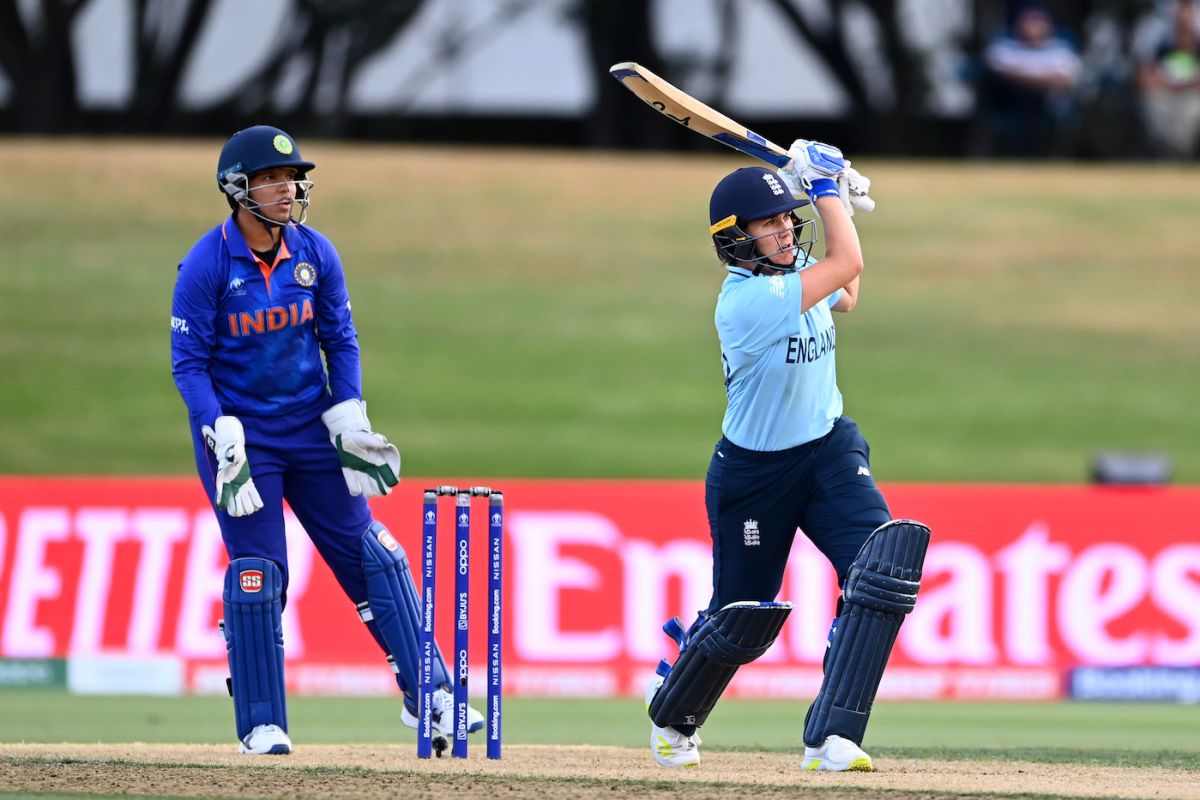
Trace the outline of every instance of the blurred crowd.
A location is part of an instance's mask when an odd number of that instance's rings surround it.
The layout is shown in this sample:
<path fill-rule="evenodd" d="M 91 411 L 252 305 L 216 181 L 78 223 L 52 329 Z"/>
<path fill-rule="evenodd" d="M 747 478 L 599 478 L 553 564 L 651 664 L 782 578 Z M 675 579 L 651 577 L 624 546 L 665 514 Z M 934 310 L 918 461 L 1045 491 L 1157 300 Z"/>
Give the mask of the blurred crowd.
<path fill-rule="evenodd" d="M 1200 118 L 1200 0 L 1165 0 L 1137 22 L 1123 49 L 1114 30 L 1098 27 L 1084 32 L 1067 30 L 1058 24 L 1047 5 L 1021 2 L 1010 12 L 1005 30 L 988 42 L 973 70 L 979 105 L 978 124 L 973 148 L 981 155 L 1028 158 L 1078 155 L 1085 142 L 1109 155 L 1182 160 L 1196 159 Z M 1122 120 L 1137 119 L 1136 130 L 1124 130 Z"/>

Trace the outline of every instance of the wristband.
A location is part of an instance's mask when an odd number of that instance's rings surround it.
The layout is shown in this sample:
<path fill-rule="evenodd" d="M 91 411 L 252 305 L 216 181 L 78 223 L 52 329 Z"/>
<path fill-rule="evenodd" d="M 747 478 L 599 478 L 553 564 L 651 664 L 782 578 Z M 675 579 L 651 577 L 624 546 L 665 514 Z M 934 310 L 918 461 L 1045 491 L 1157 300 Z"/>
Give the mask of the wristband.
<path fill-rule="evenodd" d="M 817 198 L 830 196 L 840 198 L 840 192 L 835 180 L 828 178 L 819 178 L 811 181 L 811 185 L 806 190 L 810 199 L 815 202 Z"/>

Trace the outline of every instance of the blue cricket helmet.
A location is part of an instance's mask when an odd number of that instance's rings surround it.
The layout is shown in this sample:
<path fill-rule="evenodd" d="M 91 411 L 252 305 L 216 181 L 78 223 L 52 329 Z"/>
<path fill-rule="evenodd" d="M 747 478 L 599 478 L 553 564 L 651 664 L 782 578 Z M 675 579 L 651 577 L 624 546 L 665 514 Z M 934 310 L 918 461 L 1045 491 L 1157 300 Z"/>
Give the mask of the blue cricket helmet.
<path fill-rule="evenodd" d="M 746 234 L 745 227 L 751 221 L 769 218 L 786 211 L 791 211 L 809 204 L 808 198 L 795 198 L 774 170 L 756 166 L 739 168 L 722 179 L 715 188 L 710 199 L 710 230 L 718 256 L 725 263 L 743 261 L 777 269 L 788 269 L 768 262 L 766 257 L 756 251 L 756 239 Z M 797 220 L 793 230 L 799 247 L 799 234 L 804 227 L 812 224 L 811 220 Z M 807 243 L 811 251 L 812 242 L 811 238 Z"/>
<path fill-rule="evenodd" d="M 268 125 L 257 125 L 237 132 L 227 141 L 220 153 L 216 177 L 219 189 L 227 196 L 232 207 L 243 206 L 259 217 L 249 197 L 249 178 L 256 173 L 270 168 L 291 167 L 296 169 L 297 190 L 296 201 L 302 212 L 301 222 L 306 214 L 312 182 L 305 179 L 309 171 L 315 168 L 315 163 L 303 159 L 295 140 L 282 130 Z"/>
<path fill-rule="evenodd" d="M 752 220 L 768 218 L 786 210 L 793 210 L 808 204 L 808 199 L 795 199 L 775 172 L 764 167 L 741 167 L 722 179 L 715 188 L 710 199 L 710 225 L 714 226 L 732 216 L 742 225 Z"/>
<path fill-rule="evenodd" d="M 224 185 L 231 174 L 240 173 L 249 176 L 268 168 L 287 166 L 296 167 L 299 177 L 315 168 L 316 164 L 302 159 L 298 147 L 290 136 L 280 129 L 265 125 L 258 125 L 237 132 L 226 142 L 220 154 L 216 178 L 221 191 L 227 191 Z"/>

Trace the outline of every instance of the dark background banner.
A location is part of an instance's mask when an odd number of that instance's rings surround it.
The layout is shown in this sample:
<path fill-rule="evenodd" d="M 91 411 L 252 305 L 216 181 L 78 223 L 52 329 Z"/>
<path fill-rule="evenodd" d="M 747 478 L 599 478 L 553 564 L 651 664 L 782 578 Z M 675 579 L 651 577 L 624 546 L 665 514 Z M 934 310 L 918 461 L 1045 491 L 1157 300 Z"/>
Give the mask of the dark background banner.
<path fill-rule="evenodd" d="M 686 150 L 712 147 L 644 111 L 606 73 L 617 61 L 636 60 L 769 137 L 786 142 L 798 135 L 829 139 L 856 153 L 956 156 L 994 153 L 982 56 L 988 43 L 1004 33 L 1013 11 L 1007 4 L 980 0 L 871 0 L 855 3 L 770 0 L 264 0 L 250 4 L 233 0 L 45 0 L 0 2 L 0 131 L 28 133 L 220 134 L 269 119 L 299 136 Z M 1074 117 L 1058 155 L 1089 158 L 1128 156 L 1139 129 L 1133 69 L 1140 43 L 1151 39 L 1163 13 L 1152 0 L 1076 0 L 1041 4 L 1052 14 L 1057 33 L 1080 55 L 1083 69 L 1070 97 Z"/>

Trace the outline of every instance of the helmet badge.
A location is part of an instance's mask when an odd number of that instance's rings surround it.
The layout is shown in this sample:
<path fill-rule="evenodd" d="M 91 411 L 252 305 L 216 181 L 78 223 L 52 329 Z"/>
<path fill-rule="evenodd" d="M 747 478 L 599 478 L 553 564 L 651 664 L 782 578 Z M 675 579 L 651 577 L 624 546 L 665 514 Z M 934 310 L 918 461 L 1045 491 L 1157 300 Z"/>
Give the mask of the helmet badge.
<path fill-rule="evenodd" d="M 293 145 L 290 139 L 286 135 L 279 134 L 274 137 L 273 142 L 274 148 L 283 155 L 290 155 L 293 151 Z"/>

